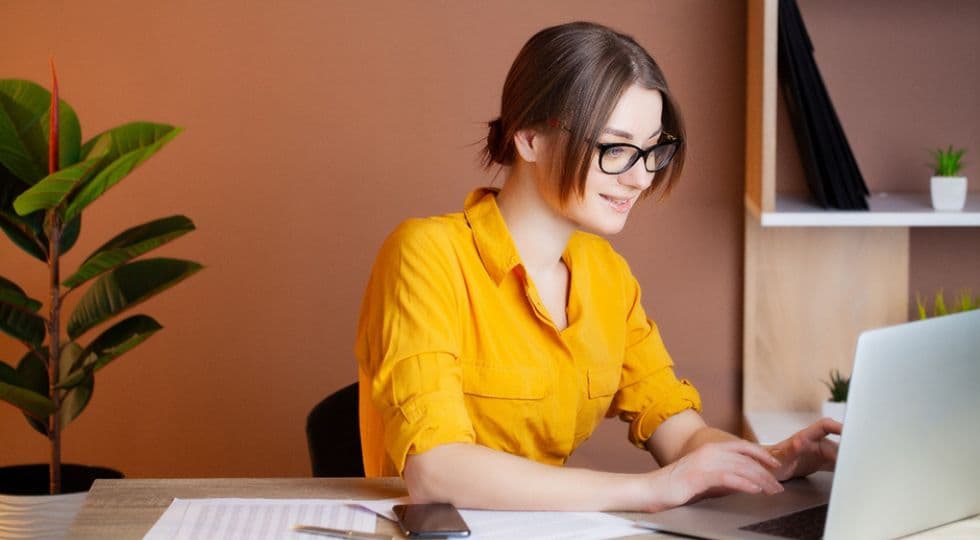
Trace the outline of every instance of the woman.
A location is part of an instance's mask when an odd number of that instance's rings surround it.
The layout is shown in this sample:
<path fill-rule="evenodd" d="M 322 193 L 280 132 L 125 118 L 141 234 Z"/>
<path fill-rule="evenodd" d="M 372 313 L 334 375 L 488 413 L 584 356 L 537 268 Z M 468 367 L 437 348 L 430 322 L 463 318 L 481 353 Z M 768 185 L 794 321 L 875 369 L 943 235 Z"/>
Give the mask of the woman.
<path fill-rule="evenodd" d="M 782 490 L 779 481 L 833 466 L 837 448 L 824 435 L 839 432 L 841 425 L 826 419 L 769 449 L 707 426 L 700 416 L 700 396 L 687 381 L 677 379 L 655 325 L 644 314 L 638 285 L 624 260 L 599 236 L 619 233 L 638 198 L 666 194 L 677 180 L 684 162 L 684 124 L 659 67 L 632 38 L 592 23 L 573 23 L 545 29 L 531 38 L 516 58 L 504 86 L 500 118 L 490 123 L 485 162 L 506 167 L 507 178 L 500 190 L 480 189 L 469 195 L 462 213 L 407 221 L 392 233 L 381 249 L 366 291 L 357 337 L 363 457 L 368 476 L 402 474 L 414 501 L 446 501 L 468 508 L 657 511 L 702 497 L 732 492 L 775 493 Z M 570 454 L 590 435 L 603 417 L 616 415 L 628 423 L 631 443 L 650 452 L 662 467 L 643 474 L 620 474 L 562 467 Z"/>

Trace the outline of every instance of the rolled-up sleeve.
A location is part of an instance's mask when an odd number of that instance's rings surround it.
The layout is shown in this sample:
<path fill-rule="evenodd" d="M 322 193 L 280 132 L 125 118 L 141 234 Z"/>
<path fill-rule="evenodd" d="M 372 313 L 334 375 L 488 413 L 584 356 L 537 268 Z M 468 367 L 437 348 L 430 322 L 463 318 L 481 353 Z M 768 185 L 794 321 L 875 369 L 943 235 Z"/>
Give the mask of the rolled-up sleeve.
<path fill-rule="evenodd" d="M 384 422 L 384 451 L 400 475 L 403 470 L 408 455 L 425 452 L 439 445 L 454 442 L 475 442 L 475 434 L 463 401 L 460 366 L 456 357 L 445 353 L 422 353 L 393 363 L 389 369 L 386 365 L 375 378 L 375 400 Z"/>
<path fill-rule="evenodd" d="M 678 413 L 688 409 L 701 410 L 700 395 L 689 381 L 677 378 L 673 369 L 673 362 L 665 347 L 655 323 L 647 318 L 640 301 L 640 288 L 634 277 L 630 273 L 626 292 L 629 308 L 627 322 L 627 344 L 620 384 L 609 411 L 610 416 L 618 415 L 621 419 L 629 423 L 628 435 L 630 442 L 640 448 L 644 448 L 645 443 L 665 420 Z"/>
<path fill-rule="evenodd" d="M 438 445 L 453 442 L 475 442 L 475 434 L 466 409 L 462 389 L 462 370 L 459 360 L 459 326 L 456 296 L 458 274 L 451 271 L 452 246 L 442 244 L 424 225 L 424 220 L 414 220 L 404 224 L 392 234 L 381 249 L 365 295 L 356 347 L 363 384 L 369 383 L 372 409 L 361 414 L 377 415 L 377 422 L 362 418 L 362 443 L 365 447 L 365 470 L 369 476 L 403 472 L 408 455 L 424 452 Z M 380 456 L 381 451 L 393 470 L 370 463 L 372 454 Z"/>

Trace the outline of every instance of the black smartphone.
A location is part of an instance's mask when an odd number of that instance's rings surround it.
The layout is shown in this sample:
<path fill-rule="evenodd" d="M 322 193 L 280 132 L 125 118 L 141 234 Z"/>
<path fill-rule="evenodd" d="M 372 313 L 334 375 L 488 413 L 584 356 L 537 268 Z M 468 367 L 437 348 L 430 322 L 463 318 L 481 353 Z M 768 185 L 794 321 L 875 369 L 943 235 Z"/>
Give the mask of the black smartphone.
<path fill-rule="evenodd" d="M 431 503 L 429 504 L 416 504 L 394 505 L 393 510 L 404 533 L 411 538 L 427 538 L 466 537 L 470 535 L 470 531 L 462 517 L 453 505 L 448 503 Z"/>

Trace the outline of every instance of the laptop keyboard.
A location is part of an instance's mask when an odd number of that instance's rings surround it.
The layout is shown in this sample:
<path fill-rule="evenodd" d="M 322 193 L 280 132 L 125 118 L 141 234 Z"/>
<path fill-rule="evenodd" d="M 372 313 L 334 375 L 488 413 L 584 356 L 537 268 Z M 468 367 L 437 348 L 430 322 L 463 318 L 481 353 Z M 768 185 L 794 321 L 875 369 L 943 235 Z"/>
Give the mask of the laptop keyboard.
<path fill-rule="evenodd" d="M 820 540 L 823 535 L 828 506 L 826 504 L 742 527 L 740 529 L 758 533 L 767 534 L 787 538 L 803 540 Z"/>

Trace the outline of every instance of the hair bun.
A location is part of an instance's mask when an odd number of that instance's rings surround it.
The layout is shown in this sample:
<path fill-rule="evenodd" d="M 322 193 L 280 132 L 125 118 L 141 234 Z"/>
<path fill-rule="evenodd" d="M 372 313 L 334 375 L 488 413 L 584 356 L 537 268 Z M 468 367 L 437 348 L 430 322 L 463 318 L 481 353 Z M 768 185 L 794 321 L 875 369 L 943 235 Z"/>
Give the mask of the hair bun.
<path fill-rule="evenodd" d="M 503 140 L 504 136 L 502 123 L 500 117 L 488 122 L 488 133 L 486 141 L 486 157 L 488 162 L 503 163 L 502 154 L 504 149 Z"/>

